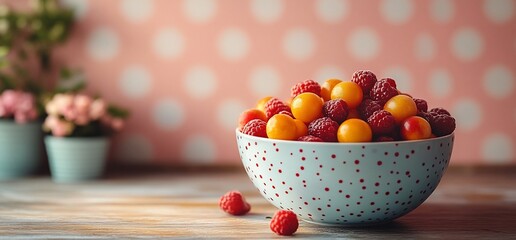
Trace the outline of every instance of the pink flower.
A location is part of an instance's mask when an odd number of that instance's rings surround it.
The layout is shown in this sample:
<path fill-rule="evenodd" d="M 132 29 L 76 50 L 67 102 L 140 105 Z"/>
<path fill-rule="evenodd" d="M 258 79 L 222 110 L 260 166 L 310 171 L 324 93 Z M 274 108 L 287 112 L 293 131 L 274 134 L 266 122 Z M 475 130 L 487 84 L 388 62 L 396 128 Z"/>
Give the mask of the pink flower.
<path fill-rule="evenodd" d="M 74 122 L 78 125 L 83 126 L 87 125 L 90 121 L 89 115 L 82 113 L 78 114 L 77 115 L 75 118 Z"/>
<path fill-rule="evenodd" d="M 20 93 L 18 96 L 18 103 L 15 110 L 20 111 L 26 112 L 30 111 L 35 108 L 35 100 L 33 95 L 29 93 Z"/>
<path fill-rule="evenodd" d="M 0 117 L 6 117 L 7 115 L 7 110 L 3 105 L 1 98 L 0 99 Z"/>
<path fill-rule="evenodd" d="M 72 108 L 73 106 L 74 99 L 73 95 L 69 94 L 56 94 L 52 100 L 56 106 L 59 112 L 62 113 L 66 110 Z"/>
<path fill-rule="evenodd" d="M 91 119 L 96 120 L 102 117 L 106 114 L 107 106 L 107 104 L 101 99 L 97 99 L 93 101 L 91 105 L 89 114 Z"/>
<path fill-rule="evenodd" d="M 70 106 L 66 108 L 65 108 L 60 111 L 66 120 L 70 121 L 74 121 L 76 118 L 78 114 L 74 108 L 72 107 L 74 106 Z"/>
<path fill-rule="evenodd" d="M 87 113 L 89 114 L 90 105 L 92 104 L 93 100 L 89 96 L 81 94 L 82 95 L 79 95 L 75 96 L 73 105 L 78 113 Z"/>
<path fill-rule="evenodd" d="M 58 137 L 62 137 L 71 134 L 74 128 L 73 124 L 69 122 L 60 120 L 59 120 L 54 123 L 52 128 L 51 129 L 53 135 Z"/>
<path fill-rule="evenodd" d="M 7 114 L 8 115 L 12 115 L 14 112 L 16 108 L 16 106 L 18 102 L 19 96 L 19 92 L 14 90 L 5 90 L 1 96 L 3 105 Z"/>
<path fill-rule="evenodd" d="M 58 117 L 55 115 L 48 115 L 43 124 L 43 130 L 47 131 L 51 131 L 57 123 L 59 121 L 60 121 Z"/>
<path fill-rule="evenodd" d="M 119 118 L 113 118 L 111 122 L 111 124 L 112 128 L 116 131 L 119 131 L 124 127 L 125 123 L 123 119 Z"/>

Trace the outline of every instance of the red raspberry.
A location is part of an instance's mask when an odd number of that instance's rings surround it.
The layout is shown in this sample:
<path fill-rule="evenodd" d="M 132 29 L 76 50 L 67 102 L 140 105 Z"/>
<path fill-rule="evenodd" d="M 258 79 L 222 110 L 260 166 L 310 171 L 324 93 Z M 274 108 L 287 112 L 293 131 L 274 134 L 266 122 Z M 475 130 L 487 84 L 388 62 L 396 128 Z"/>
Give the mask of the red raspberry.
<path fill-rule="evenodd" d="M 341 123 L 347 118 L 348 114 L 348 106 L 346 102 L 344 100 L 340 99 L 336 99 L 334 100 L 330 100 L 324 103 L 323 108 L 323 113 L 325 117 L 328 117 L 340 124 Z"/>
<path fill-rule="evenodd" d="M 297 139 L 298 141 L 313 142 L 323 142 L 323 140 L 321 138 L 310 135 L 304 135 L 306 136 L 302 136 Z"/>
<path fill-rule="evenodd" d="M 354 73 L 353 73 L 351 81 L 358 84 L 362 89 L 364 95 L 369 95 L 370 90 L 372 89 L 374 85 L 377 81 L 376 75 L 370 71 L 366 70 L 361 70 Z"/>
<path fill-rule="evenodd" d="M 270 119 L 273 115 L 277 114 L 282 111 L 286 111 L 291 112 L 291 111 L 288 105 L 287 105 L 282 101 L 276 98 L 271 98 L 264 106 L 267 119 Z"/>
<path fill-rule="evenodd" d="M 395 139 L 393 137 L 389 136 L 380 136 L 376 138 L 375 141 L 376 142 L 385 142 L 394 141 Z"/>
<path fill-rule="evenodd" d="M 291 92 L 291 97 L 293 97 L 293 98 L 302 93 L 307 92 L 311 92 L 316 94 L 320 97 L 321 87 L 316 81 L 312 80 L 305 80 L 305 81 L 298 83 L 292 87 Z"/>
<path fill-rule="evenodd" d="M 427 101 L 423 99 L 413 98 L 413 99 L 416 104 L 418 111 L 419 112 L 427 112 L 428 108 Z"/>
<path fill-rule="evenodd" d="M 260 119 L 253 119 L 246 124 L 242 130 L 242 133 L 254 136 L 267 138 L 266 129 L 266 122 Z"/>
<path fill-rule="evenodd" d="M 443 108 L 434 108 L 429 111 L 430 112 L 435 113 L 440 115 L 442 114 L 446 115 L 451 116 L 451 115 L 448 111 Z"/>
<path fill-rule="evenodd" d="M 384 80 L 388 82 L 392 87 L 397 88 L 397 85 L 394 79 L 390 78 L 383 78 L 380 80 Z"/>
<path fill-rule="evenodd" d="M 294 118 L 293 114 L 289 111 L 283 110 L 281 111 L 277 114 L 282 114 L 287 115 L 293 118 Z"/>
<path fill-rule="evenodd" d="M 337 142 L 337 131 L 339 127 L 339 124 L 331 119 L 327 117 L 323 117 L 315 120 L 311 122 L 308 126 L 308 131 L 309 135 L 313 135 L 313 136 L 321 138 L 324 142 Z"/>
<path fill-rule="evenodd" d="M 391 98 L 399 94 L 396 88 L 391 85 L 387 79 L 383 79 L 381 80 L 376 82 L 372 89 L 371 90 L 370 94 L 371 98 L 372 99 L 379 102 L 382 106 Z"/>
<path fill-rule="evenodd" d="M 395 126 L 395 120 L 393 116 L 392 116 L 390 112 L 383 110 L 379 110 L 375 112 L 368 118 L 367 122 L 369 123 L 369 124 L 373 133 L 374 134 L 378 135 L 385 134 L 392 132 Z"/>
<path fill-rule="evenodd" d="M 431 113 L 430 116 L 431 116 L 429 122 L 431 126 L 433 134 L 434 134 L 439 137 L 440 136 L 444 136 L 450 134 L 455 130 L 456 126 L 455 119 L 452 117 L 448 115 L 444 114 L 439 114 Z"/>
<path fill-rule="evenodd" d="M 275 233 L 279 235 L 288 236 L 289 236 L 296 232 L 298 228 L 299 224 L 297 217 L 297 215 L 291 211 L 287 210 L 278 210 L 274 215 L 270 223 L 270 229 Z"/>
<path fill-rule="evenodd" d="M 358 113 L 359 111 L 360 116 L 363 120 L 367 121 L 368 118 L 375 112 L 382 109 L 382 107 L 379 102 L 371 100 L 372 99 L 364 99 L 361 104 L 357 107 Z"/>
<path fill-rule="evenodd" d="M 230 191 L 225 194 L 220 198 L 219 203 L 220 208 L 225 212 L 230 214 L 233 215 L 243 215 L 249 212 L 251 207 L 250 204 L 245 201 L 245 199 L 241 193 L 237 191 Z"/>

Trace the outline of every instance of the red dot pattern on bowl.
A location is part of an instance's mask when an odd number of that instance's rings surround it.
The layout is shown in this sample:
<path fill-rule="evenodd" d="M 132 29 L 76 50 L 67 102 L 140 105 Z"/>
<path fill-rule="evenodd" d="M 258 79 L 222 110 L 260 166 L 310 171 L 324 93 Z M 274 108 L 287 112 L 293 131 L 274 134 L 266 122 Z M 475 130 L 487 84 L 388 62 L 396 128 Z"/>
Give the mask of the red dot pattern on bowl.
<path fill-rule="evenodd" d="M 387 144 L 356 144 L 344 145 L 317 143 L 300 143 L 257 138 L 237 133 L 237 139 L 240 155 L 246 171 L 253 183 L 264 197 L 276 207 L 293 211 L 302 219 L 316 223 L 349 225 L 358 224 L 374 224 L 392 220 L 408 213 L 424 202 L 435 189 L 448 165 L 453 145 L 453 136 L 444 137 L 427 141 L 402 142 Z"/>

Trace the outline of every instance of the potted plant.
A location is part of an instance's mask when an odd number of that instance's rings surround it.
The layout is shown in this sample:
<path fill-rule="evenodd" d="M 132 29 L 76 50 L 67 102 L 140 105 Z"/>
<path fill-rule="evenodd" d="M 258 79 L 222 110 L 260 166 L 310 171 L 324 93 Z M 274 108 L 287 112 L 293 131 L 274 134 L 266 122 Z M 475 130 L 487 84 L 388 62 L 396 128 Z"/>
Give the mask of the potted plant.
<path fill-rule="evenodd" d="M 18 11 L 11 9 L 4 3 L 0 3 L 0 179 L 11 179 L 28 175 L 38 169 L 40 161 L 42 141 L 41 135 L 41 124 L 43 108 L 40 97 L 44 92 L 54 88 L 56 71 L 52 66 L 52 52 L 55 47 L 62 43 L 68 38 L 74 19 L 72 10 L 62 7 L 54 0 L 38 0 L 34 6 L 27 11 Z"/>
<path fill-rule="evenodd" d="M 12 179 L 28 175 L 36 171 L 38 167 L 41 153 L 41 135 L 40 124 L 37 120 L 38 116 L 38 112 L 36 108 L 35 97 L 30 93 L 17 90 L 6 90 L 0 93 L 0 180 Z"/>
<path fill-rule="evenodd" d="M 110 135 L 119 130 L 124 126 L 124 120 L 128 115 L 128 111 L 112 106 L 108 106 L 104 99 L 96 98 L 96 99 L 84 94 L 68 93 L 60 93 L 53 96 L 45 105 L 45 110 L 48 115 L 45 120 L 43 126 L 43 130 L 49 133 L 44 140 L 49 160 L 50 168 L 52 179 L 56 182 L 72 182 L 95 179 L 101 177 L 104 171 L 110 139 Z"/>

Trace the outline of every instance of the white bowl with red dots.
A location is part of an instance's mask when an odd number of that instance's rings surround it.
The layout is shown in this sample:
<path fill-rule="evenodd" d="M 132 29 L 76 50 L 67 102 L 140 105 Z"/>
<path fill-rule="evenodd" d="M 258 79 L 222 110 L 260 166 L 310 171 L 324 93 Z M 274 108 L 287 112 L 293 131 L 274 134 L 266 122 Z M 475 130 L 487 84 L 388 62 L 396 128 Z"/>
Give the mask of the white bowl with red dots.
<path fill-rule="evenodd" d="M 240 156 L 246 172 L 254 185 L 264 197 L 277 208 L 293 211 L 302 219 L 308 222 L 325 225 L 354 226 L 379 224 L 389 222 L 410 212 L 423 203 L 436 188 L 448 166 L 452 152 L 454 137 L 453 133 L 446 136 L 423 140 L 387 142 L 351 143 L 306 142 L 277 140 L 246 135 L 237 130 L 236 135 Z"/>

